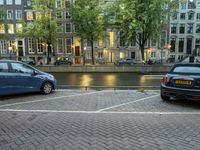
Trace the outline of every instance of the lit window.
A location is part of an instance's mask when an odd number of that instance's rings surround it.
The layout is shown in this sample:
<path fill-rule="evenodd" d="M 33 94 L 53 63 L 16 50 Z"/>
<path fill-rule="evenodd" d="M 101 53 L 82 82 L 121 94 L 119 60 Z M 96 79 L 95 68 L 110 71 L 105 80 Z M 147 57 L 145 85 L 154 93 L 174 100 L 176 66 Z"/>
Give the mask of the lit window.
<path fill-rule="evenodd" d="M 38 40 L 37 43 L 37 49 L 38 53 L 43 53 L 44 49 L 46 49 L 46 44 L 44 42 L 43 44 L 41 40 Z"/>
<path fill-rule="evenodd" d="M 20 23 L 16 24 L 16 31 L 18 32 L 22 32 L 22 24 L 18 24 Z"/>
<path fill-rule="evenodd" d="M 109 35 L 110 33 L 110 38 L 109 43 L 111 48 L 112 47 L 113 49 L 114 45 L 114 32 L 110 32 Z"/>
<path fill-rule="evenodd" d="M 16 10 L 16 19 L 22 19 L 22 10 Z"/>
<path fill-rule="evenodd" d="M 7 18 L 8 20 L 12 20 L 13 18 L 13 10 L 7 10 Z"/>
<path fill-rule="evenodd" d="M 103 41 L 102 36 L 103 35 L 99 34 L 98 41 L 98 45 L 100 48 L 103 44 Z"/>
<path fill-rule="evenodd" d="M 10 34 L 14 34 L 14 25 L 12 24 L 8 24 L 8 33 Z"/>
<path fill-rule="evenodd" d="M 5 25 L 4 24 L 0 24 L 0 33 L 5 33 Z"/>
<path fill-rule="evenodd" d="M 17 5 L 21 5 L 21 0 L 15 0 L 15 4 Z"/>
<path fill-rule="evenodd" d="M 7 5 L 12 5 L 12 0 L 8 0 L 6 1 Z"/>
<path fill-rule="evenodd" d="M 33 20 L 33 12 L 31 11 L 27 11 L 27 20 Z"/>

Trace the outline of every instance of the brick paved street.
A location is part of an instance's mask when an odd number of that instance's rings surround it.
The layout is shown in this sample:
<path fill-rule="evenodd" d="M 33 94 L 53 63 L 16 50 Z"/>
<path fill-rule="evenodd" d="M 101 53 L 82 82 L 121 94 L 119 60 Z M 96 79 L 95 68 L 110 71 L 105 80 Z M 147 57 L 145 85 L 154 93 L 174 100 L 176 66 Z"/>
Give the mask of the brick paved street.
<path fill-rule="evenodd" d="M 0 150 L 80 150 L 148 150 L 200 150 L 200 102 L 178 100 L 167 102 L 162 101 L 159 96 L 159 91 L 146 91 L 142 93 L 137 91 L 91 91 L 69 90 L 61 90 L 47 96 L 36 94 L 32 94 L 17 96 L 4 97 L 0 99 Z"/>

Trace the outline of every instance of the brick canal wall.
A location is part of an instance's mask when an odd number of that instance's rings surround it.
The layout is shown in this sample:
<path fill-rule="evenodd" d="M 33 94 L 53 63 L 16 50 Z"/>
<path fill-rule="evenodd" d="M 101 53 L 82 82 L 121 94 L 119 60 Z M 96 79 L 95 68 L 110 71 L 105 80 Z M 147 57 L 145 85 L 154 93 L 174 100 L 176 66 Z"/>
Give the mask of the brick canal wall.
<path fill-rule="evenodd" d="M 167 65 L 161 66 L 162 65 L 153 66 L 146 65 L 142 66 L 41 66 L 35 67 L 42 71 L 47 72 L 82 72 L 119 72 L 117 73 L 124 72 L 141 73 L 164 73 L 169 71 L 172 67 L 171 65 Z"/>

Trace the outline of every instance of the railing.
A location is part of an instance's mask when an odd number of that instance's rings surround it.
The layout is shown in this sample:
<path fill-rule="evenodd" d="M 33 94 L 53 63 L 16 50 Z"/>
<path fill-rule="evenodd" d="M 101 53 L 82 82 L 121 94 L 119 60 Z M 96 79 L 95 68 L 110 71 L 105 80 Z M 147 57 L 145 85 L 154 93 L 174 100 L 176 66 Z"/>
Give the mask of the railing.
<path fill-rule="evenodd" d="M 100 90 L 131 90 L 135 89 L 140 90 L 158 89 L 161 87 L 159 86 L 85 86 L 69 85 L 58 85 L 58 87 L 57 85 L 58 89 L 79 89 L 86 90 L 86 91 L 91 89 Z"/>

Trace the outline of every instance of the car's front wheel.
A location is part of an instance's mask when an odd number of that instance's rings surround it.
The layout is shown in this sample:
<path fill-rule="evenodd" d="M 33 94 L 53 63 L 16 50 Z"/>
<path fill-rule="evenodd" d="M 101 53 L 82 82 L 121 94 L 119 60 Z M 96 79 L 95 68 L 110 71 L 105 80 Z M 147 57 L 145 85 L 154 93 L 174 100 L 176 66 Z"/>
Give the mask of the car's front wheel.
<path fill-rule="evenodd" d="M 49 82 L 44 82 L 46 83 L 42 84 L 40 91 L 42 94 L 50 94 L 51 93 L 53 89 L 53 85 Z"/>
<path fill-rule="evenodd" d="M 161 94 L 161 97 L 163 101 L 166 101 L 170 100 L 170 96 L 165 96 Z"/>

